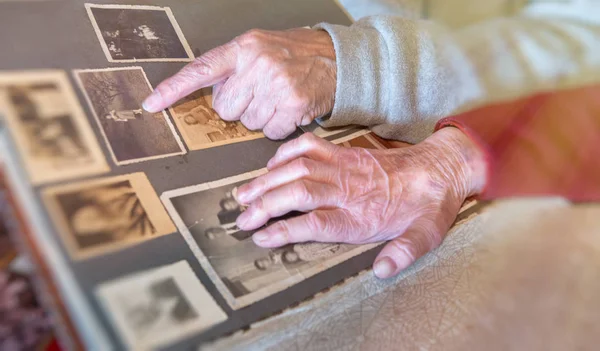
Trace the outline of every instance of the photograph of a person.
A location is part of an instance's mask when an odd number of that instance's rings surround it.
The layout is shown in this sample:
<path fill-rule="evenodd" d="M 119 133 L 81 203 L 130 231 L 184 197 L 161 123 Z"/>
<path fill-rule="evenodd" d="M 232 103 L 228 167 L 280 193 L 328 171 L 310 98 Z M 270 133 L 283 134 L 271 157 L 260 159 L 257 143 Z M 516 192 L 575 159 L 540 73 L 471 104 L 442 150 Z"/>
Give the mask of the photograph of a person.
<path fill-rule="evenodd" d="M 65 71 L 31 71 L 16 73 L 0 73 L 0 115 L 5 116 L 11 133 L 16 143 L 32 182 L 38 184 L 107 172 L 109 169 L 96 138 L 76 98 Z"/>
<path fill-rule="evenodd" d="M 197 150 L 246 141 L 252 140 L 264 137 L 263 133 L 248 130 L 242 123 L 238 121 L 230 122 L 222 120 L 217 113 L 212 107 L 212 100 L 211 89 L 204 89 L 192 94 L 181 100 L 170 108 L 171 113 L 180 132 L 190 150 Z"/>
<path fill-rule="evenodd" d="M 165 112 L 150 113 L 142 109 L 141 104 L 145 96 L 151 93 L 152 89 L 142 68 L 138 67 L 129 67 L 94 70 L 75 70 L 75 75 L 101 130 L 111 152 L 114 162 L 118 165 L 122 165 L 149 160 L 184 154 L 186 151 L 170 120 Z"/>
<path fill-rule="evenodd" d="M 291 245 L 276 249 L 267 249 L 256 246 L 250 237 L 254 232 L 244 232 L 235 226 L 235 218 L 246 209 L 238 204 L 232 195 L 237 187 L 264 173 L 265 169 L 214 182 L 166 192 L 161 197 L 167 209 L 181 233 L 209 276 L 234 311 L 249 305 L 290 287 L 305 279 L 375 247 L 375 244 L 362 246 L 332 243 L 307 243 Z M 296 212 L 271 221 L 265 225 L 271 225 L 277 220 L 301 214 Z"/>
<path fill-rule="evenodd" d="M 155 238 L 162 235 L 173 233 L 176 229 L 165 211 L 147 178 L 144 173 L 135 173 L 129 175 L 107 178 L 75 184 L 50 188 L 44 191 L 44 196 L 51 215 L 71 252 L 75 258 L 85 258 L 124 248 L 137 243 Z"/>
<path fill-rule="evenodd" d="M 190 61 L 195 57 L 172 13 L 171 9 L 167 7 L 123 5 L 107 5 L 85 4 L 91 22 L 105 54 L 109 62 L 152 62 L 160 61 L 165 62 Z"/>
<path fill-rule="evenodd" d="M 197 333 L 224 321 L 228 318 L 202 285 L 186 261 L 181 262 L 125 277 L 115 281 L 102 284 L 97 291 L 97 295 L 113 321 L 115 329 L 122 335 L 129 349 L 153 349 L 160 346 L 165 346 L 187 336 L 191 333 Z"/>

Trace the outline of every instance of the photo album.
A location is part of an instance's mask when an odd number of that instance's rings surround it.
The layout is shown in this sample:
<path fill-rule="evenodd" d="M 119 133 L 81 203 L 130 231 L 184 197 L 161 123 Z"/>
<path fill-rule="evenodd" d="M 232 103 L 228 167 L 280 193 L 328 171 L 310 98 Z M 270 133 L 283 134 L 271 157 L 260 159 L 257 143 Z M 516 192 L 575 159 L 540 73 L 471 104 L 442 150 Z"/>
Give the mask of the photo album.
<path fill-rule="evenodd" d="M 308 242 L 269 250 L 256 246 L 251 238 L 254 232 L 238 229 L 235 219 L 246 209 L 233 198 L 238 187 L 267 172 L 265 166 L 282 142 L 269 140 L 259 131 L 250 130 L 238 121 L 224 122 L 212 107 L 211 88 L 201 89 L 161 112 L 151 113 L 142 108 L 142 102 L 159 82 L 176 72 L 200 54 L 223 43 L 260 22 L 249 20 L 231 25 L 217 17 L 217 0 L 92 3 L 76 1 L 39 1 L 0 4 L 0 22 L 14 16 L 25 16 L 32 8 L 45 16 L 38 23 L 28 22 L 13 31 L 23 49 L 3 53 L 0 62 L 0 143 L 6 189 L 12 210 L 2 215 L 18 219 L 21 245 L 38 268 L 46 297 L 66 344 L 85 349 L 114 350 L 193 349 L 248 328 L 312 298 L 320 292 L 370 268 L 380 244 L 357 245 Z M 347 148 L 386 149 L 386 142 L 360 127 L 326 129 L 314 124 L 297 129 L 291 139 L 308 132 Z M 315 14 L 293 16 L 286 12 L 290 23 L 315 23 L 323 19 Z M 263 17 L 265 27 L 281 27 L 282 19 Z M 342 11 L 323 14 L 344 23 Z M 247 1 L 258 6 L 268 6 L 269 1 Z M 10 47 L 9 39 L 0 38 L 3 47 Z"/>

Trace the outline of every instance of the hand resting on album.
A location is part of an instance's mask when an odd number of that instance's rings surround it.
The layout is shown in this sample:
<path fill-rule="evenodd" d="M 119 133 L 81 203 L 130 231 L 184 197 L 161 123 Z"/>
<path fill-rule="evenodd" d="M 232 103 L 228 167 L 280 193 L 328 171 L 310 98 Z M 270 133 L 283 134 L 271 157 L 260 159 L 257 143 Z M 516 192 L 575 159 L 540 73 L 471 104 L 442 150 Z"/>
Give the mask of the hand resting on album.
<path fill-rule="evenodd" d="M 199 57 L 176 74 L 159 84 L 152 95 L 147 98 L 142 107 L 150 112 L 158 112 L 197 90 L 214 85 L 213 90 L 213 108 L 226 121 L 240 121 L 250 130 L 262 130 L 265 135 L 272 139 L 283 139 L 295 131 L 298 126 L 310 124 L 315 118 L 326 115 L 333 110 L 336 87 L 336 63 L 334 47 L 330 37 L 326 32 L 301 28 L 284 31 L 272 31 L 252 30 L 219 47 L 212 50 Z"/>
<path fill-rule="evenodd" d="M 235 195 L 240 203 L 249 205 L 248 209 L 237 218 L 237 225 L 244 230 L 254 230 L 266 224 L 269 219 L 281 216 L 291 211 L 303 211 L 304 215 L 279 221 L 254 234 L 253 239 L 257 245 L 269 248 L 279 247 L 291 243 L 311 241 L 324 242 L 364 243 L 390 241 L 383 249 L 375 261 L 374 270 L 378 277 L 383 278 L 394 276 L 414 262 L 418 258 L 439 245 L 456 217 L 461 206 L 467 197 L 477 194 L 483 188 L 485 180 L 485 165 L 483 154 L 467 136 L 456 128 L 448 127 L 440 130 L 418 145 L 400 149 L 374 150 L 341 147 L 308 133 L 281 146 L 274 157 L 268 163 L 269 172 L 240 187 Z"/>

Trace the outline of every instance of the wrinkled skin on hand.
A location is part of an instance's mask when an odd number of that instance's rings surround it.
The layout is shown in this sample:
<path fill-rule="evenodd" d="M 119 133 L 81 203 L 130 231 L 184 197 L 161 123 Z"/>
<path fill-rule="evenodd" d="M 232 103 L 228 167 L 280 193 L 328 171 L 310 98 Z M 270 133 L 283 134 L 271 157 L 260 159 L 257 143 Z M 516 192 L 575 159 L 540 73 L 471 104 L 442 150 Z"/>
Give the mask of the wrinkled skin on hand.
<path fill-rule="evenodd" d="M 439 245 L 453 222 L 464 200 L 482 190 L 485 177 L 483 155 L 466 135 L 454 128 L 444 128 L 420 144 L 403 149 L 375 150 L 342 147 L 308 134 L 282 145 L 268 164 L 269 172 L 240 187 L 236 195 L 240 203 L 249 204 L 248 208 L 236 221 L 242 230 L 253 230 L 261 227 L 271 218 L 275 218 L 294 210 L 306 213 L 300 216 L 277 222 L 254 234 L 253 239 L 257 245 L 269 248 L 305 241 L 340 242 L 356 244 L 389 241 L 375 261 L 374 268 L 376 275 L 381 278 L 394 276 L 414 262 L 418 258 Z"/>
<path fill-rule="evenodd" d="M 310 124 L 313 119 L 328 114 L 333 108 L 336 86 L 336 61 L 334 47 L 330 37 L 326 32 L 302 28 L 285 31 L 272 31 L 252 30 L 219 47 L 212 50 L 199 57 L 176 74 L 159 84 L 152 95 L 142 104 L 147 111 L 156 112 L 161 110 L 199 89 L 213 85 L 213 107 L 224 120 L 230 121 L 240 120 L 249 130 L 263 130 L 263 134 L 272 139 L 283 139 L 295 131 L 297 126 Z"/>

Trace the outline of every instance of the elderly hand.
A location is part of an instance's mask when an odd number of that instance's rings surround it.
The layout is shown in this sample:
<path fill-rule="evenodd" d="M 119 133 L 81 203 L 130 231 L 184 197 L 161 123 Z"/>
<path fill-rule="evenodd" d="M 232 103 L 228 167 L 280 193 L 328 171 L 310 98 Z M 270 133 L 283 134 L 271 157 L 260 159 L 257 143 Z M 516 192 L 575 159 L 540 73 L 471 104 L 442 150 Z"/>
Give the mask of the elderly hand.
<path fill-rule="evenodd" d="M 391 240 L 382 250 L 374 264 L 375 274 L 381 278 L 394 276 L 421 256 L 440 244 L 466 198 L 479 192 L 485 183 L 485 167 L 482 153 L 468 137 L 456 128 L 443 128 L 418 145 L 401 149 L 383 150 L 370 150 L 359 148 L 343 148 L 309 134 L 282 145 L 268 164 L 269 172 L 240 187 L 236 195 L 240 203 L 249 204 L 248 209 L 238 217 L 237 224 L 242 230 L 254 230 L 266 224 L 269 219 L 278 217 L 295 210 L 309 213 L 277 222 L 253 235 L 253 239 L 257 245 L 270 248 L 305 241 L 360 243 L 377 242 Z"/>
<path fill-rule="evenodd" d="M 148 97 L 143 105 L 148 112 L 156 112 L 161 110 L 199 89 L 213 85 L 213 108 L 226 121 L 240 120 L 248 129 L 255 130 L 263 129 L 263 134 L 272 139 L 282 139 L 294 132 L 297 126 L 310 124 L 314 118 L 325 115 L 333 109 L 336 86 L 336 63 L 334 47 L 330 37 L 326 32 L 307 29 L 295 29 L 287 31 L 267 31 L 255 30 L 247 32 L 224 45 L 207 52 L 185 67 L 178 73 L 158 85 L 153 94 Z"/>

